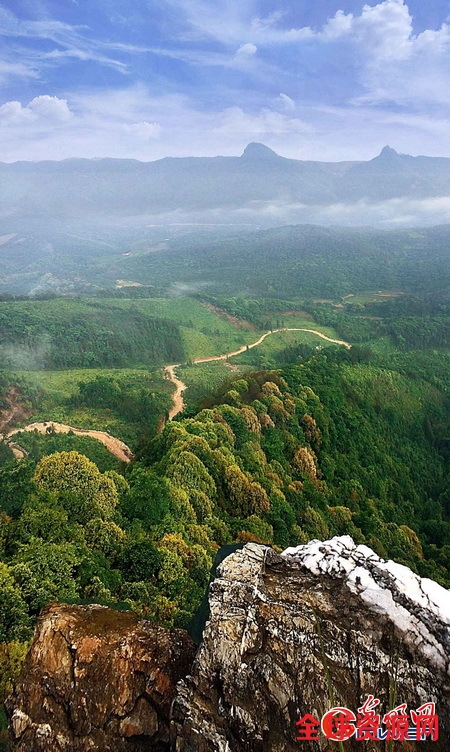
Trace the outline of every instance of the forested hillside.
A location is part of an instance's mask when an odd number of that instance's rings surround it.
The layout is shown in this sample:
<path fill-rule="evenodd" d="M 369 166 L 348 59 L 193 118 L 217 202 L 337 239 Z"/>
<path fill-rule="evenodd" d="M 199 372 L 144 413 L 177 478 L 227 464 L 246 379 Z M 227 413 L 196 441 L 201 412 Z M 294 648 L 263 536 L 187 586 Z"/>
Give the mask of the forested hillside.
<path fill-rule="evenodd" d="M 281 548 L 344 533 L 443 585 L 450 585 L 450 509 L 448 500 L 450 447 L 449 332 L 447 228 L 411 233 L 405 246 L 406 234 L 288 228 L 243 239 L 231 238 L 190 250 L 183 242 L 166 254 L 162 268 L 152 254 L 139 260 L 139 270 L 156 284 L 172 284 L 174 279 L 209 280 L 194 296 L 154 297 L 155 289 L 116 293 L 113 297 L 6 300 L 0 303 L 0 351 L 6 371 L 0 373 L 2 432 L 31 421 L 60 421 L 76 427 L 102 429 L 128 443 L 136 457 L 125 468 L 98 443 L 80 436 L 17 434 L 14 438 L 29 456 L 15 462 L 6 443 L 0 442 L 0 698 L 5 695 L 25 653 L 39 609 L 53 599 L 98 602 L 131 609 L 161 625 L 187 626 L 203 599 L 214 555 L 221 546 L 255 541 Z M 184 412 L 164 426 L 174 388 L 161 366 L 168 363 L 185 363 L 176 373 L 188 386 Z M 242 350 L 241 354 L 218 363 L 193 361 Z"/>
<path fill-rule="evenodd" d="M 221 544 L 254 539 L 282 547 L 345 532 L 374 548 L 379 554 L 406 563 L 421 574 L 449 583 L 450 522 L 444 493 L 448 476 L 441 445 L 436 437 L 448 419 L 448 401 L 437 387 L 370 364 L 332 349 L 279 371 L 250 373 L 231 381 L 192 417 L 168 424 L 161 434 L 143 446 L 138 459 L 121 475 L 110 471 L 102 475 L 94 464 L 77 452 L 59 452 L 40 459 L 5 465 L 0 471 L 3 604 L 1 640 L 8 642 L 26 639 L 39 608 L 53 598 L 124 602 L 159 623 L 186 624 L 202 598 L 214 553 Z"/>
<path fill-rule="evenodd" d="M 424 293 L 442 289 L 450 274 L 448 247 L 450 239 L 450 229 L 448 225 L 410 230 L 381 231 L 370 228 L 355 229 L 306 225 L 297 225 L 255 232 L 241 233 L 218 239 L 187 235 L 171 242 L 167 249 L 142 256 L 129 255 L 121 261 L 122 276 L 151 284 L 168 285 L 181 279 L 184 284 L 199 284 L 202 292 L 233 295 L 241 293 L 244 298 L 276 297 L 296 297 L 339 298 L 345 295 L 368 290 L 393 290 Z"/>
<path fill-rule="evenodd" d="M 259 225 L 209 224 L 193 229 L 192 224 L 149 226 L 145 222 L 137 229 L 127 226 L 119 231 L 112 222 L 94 230 L 84 227 L 84 220 L 80 220 L 80 227 L 71 227 L 68 238 L 52 237 L 49 243 L 32 243 L 32 250 L 17 241 L 18 233 L 6 234 L 0 257 L 0 294 L 102 294 L 108 289 L 119 295 L 135 296 L 198 291 L 215 294 L 258 298 L 265 296 L 334 298 L 369 290 L 395 290 L 418 293 L 439 290 L 450 273 L 448 250 L 450 239 L 450 225 L 408 229 L 376 229 L 369 227 L 354 228 L 300 224 L 258 230 Z"/>
<path fill-rule="evenodd" d="M 15 369 L 39 369 L 92 368 L 104 366 L 152 365 L 167 362 L 177 362 L 184 359 L 184 349 L 178 326 L 167 320 L 149 316 L 131 307 L 126 310 L 96 301 L 75 300 L 59 298 L 54 300 L 26 301 L 12 301 L 0 303 L 0 354 L 5 365 Z"/>

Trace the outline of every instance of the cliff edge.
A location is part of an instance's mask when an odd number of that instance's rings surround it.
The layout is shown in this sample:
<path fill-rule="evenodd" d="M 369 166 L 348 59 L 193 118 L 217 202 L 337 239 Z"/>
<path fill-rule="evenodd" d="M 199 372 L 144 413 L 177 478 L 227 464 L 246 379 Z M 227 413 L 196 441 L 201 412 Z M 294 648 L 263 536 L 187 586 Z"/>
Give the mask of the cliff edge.
<path fill-rule="evenodd" d="M 317 740 L 296 740 L 297 734 L 305 733 L 296 723 L 308 715 L 319 721 L 332 707 L 341 706 L 356 713 L 370 694 L 381 701 L 374 714 L 380 714 L 380 728 L 385 713 L 407 702 L 406 712 L 419 709 L 426 703 L 434 702 L 439 719 L 438 739 L 429 736 L 420 742 L 404 739 L 401 750 L 448 750 L 450 735 L 450 679 L 449 675 L 450 635 L 450 593 L 430 580 L 421 579 L 405 566 L 382 560 L 367 546 L 357 546 L 347 535 L 325 542 L 314 541 L 279 555 L 272 550 L 252 543 L 227 558 L 220 566 L 210 592 L 211 615 L 190 676 L 179 685 L 172 713 L 172 739 L 175 752 L 285 752 L 338 749 L 338 745 L 317 729 Z M 387 740 L 370 739 L 356 740 L 355 735 L 343 743 L 345 750 L 379 751 L 389 748 Z"/>
<path fill-rule="evenodd" d="M 327 737 L 340 728 L 327 714 L 332 708 L 348 709 L 351 735 L 343 741 L 345 751 L 423 750 L 448 751 L 450 735 L 450 592 L 430 580 L 422 579 L 402 565 L 380 559 L 369 547 L 356 545 L 350 537 L 344 536 L 323 542 L 315 541 L 277 554 L 271 548 L 250 543 L 221 562 L 209 592 L 210 613 L 197 654 L 185 631 L 156 628 L 130 612 L 120 613 L 98 606 L 68 606 L 52 603 L 41 614 L 33 644 L 8 704 L 14 752 L 140 750 L 183 752 L 324 752 L 340 749 L 336 741 Z M 417 742 L 410 735 L 419 725 L 423 739 Z M 397 734 L 393 748 L 386 733 L 390 729 Z"/>

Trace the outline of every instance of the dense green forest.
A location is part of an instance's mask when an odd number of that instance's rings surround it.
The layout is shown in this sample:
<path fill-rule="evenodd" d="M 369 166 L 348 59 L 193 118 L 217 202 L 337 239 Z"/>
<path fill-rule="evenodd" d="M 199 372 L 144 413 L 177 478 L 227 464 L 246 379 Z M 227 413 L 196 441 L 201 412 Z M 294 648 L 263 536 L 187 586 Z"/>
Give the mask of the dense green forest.
<path fill-rule="evenodd" d="M 185 285 L 200 285 L 200 290 L 212 294 L 236 296 L 240 294 L 245 298 L 278 297 L 339 298 L 348 294 L 370 290 L 389 290 L 416 293 L 434 292 L 441 289 L 450 275 L 449 244 L 449 226 L 445 226 L 410 230 L 386 231 L 363 228 L 354 229 L 308 225 L 298 225 L 247 233 L 242 233 L 217 239 L 185 236 L 172 241 L 166 249 L 141 256 L 129 256 L 121 261 L 123 277 L 145 283 L 168 287 L 181 279 Z"/>
<path fill-rule="evenodd" d="M 205 227 L 172 226 L 140 227 L 136 236 L 131 226 L 120 229 L 107 222 L 96 228 L 84 228 L 81 217 L 67 234 L 68 224 L 62 223 L 59 231 L 46 238 L 54 250 L 49 253 L 48 243 L 39 243 L 37 236 L 48 233 L 48 221 L 41 220 L 25 244 L 12 242 L 2 247 L 0 289 L 1 295 L 30 294 L 38 297 L 47 294 L 67 294 L 104 295 L 122 298 L 163 297 L 183 290 L 259 298 L 266 296 L 334 298 L 369 290 L 389 290 L 419 293 L 439 291 L 450 272 L 448 253 L 450 234 L 449 225 L 421 228 L 386 230 L 310 225 L 296 225 L 251 231 L 244 225 Z M 11 234 L 19 229 L 11 227 Z"/>
<path fill-rule="evenodd" d="M 69 399 L 69 405 L 110 410 L 126 422 L 136 427 L 139 436 L 152 436 L 156 433 L 158 426 L 171 406 L 171 395 L 167 392 L 157 391 L 145 384 L 145 380 L 138 374 L 133 378 L 122 379 L 117 377 L 96 376 L 95 379 L 79 383 L 79 391 Z"/>
<path fill-rule="evenodd" d="M 109 367 L 124 367 L 130 365 L 152 365 L 167 362 L 178 362 L 184 359 L 184 349 L 179 328 L 171 321 L 149 316 L 131 307 L 125 310 L 99 301 L 58 298 L 53 300 L 0 302 L 0 354 L 4 364 L 17 370 L 47 368 L 52 369 Z"/>
<path fill-rule="evenodd" d="M 382 300 L 359 303 L 348 302 L 343 306 L 306 301 L 303 307 L 322 325 L 333 326 L 340 335 L 355 343 L 372 342 L 378 338 L 388 336 L 397 350 L 425 350 L 450 347 L 450 295 L 447 289 L 435 291 L 432 295 L 398 295 Z"/>
<path fill-rule="evenodd" d="M 1 514 L 0 519 L 0 617 L 3 664 L 10 668 L 22 646 L 30 638 L 37 612 L 48 600 L 91 600 L 131 607 L 147 618 L 166 625 L 186 625 L 202 599 L 214 554 L 222 544 L 254 540 L 281 548 L 346 532 L 376 551 L 444 584 L 450 584 L 450 512 L 447 495 L 449 399 L 426 371 L 414 379 L 401 369 L 374 364 L 365 348 L 335 349 L 299 355 L 299 362 L 274 371 L 247 372 L 229 380 L 192 415 L 167 424 L 162 433 L 143 442 L 137 460 L 120 473 L 104 469 L 70 447 L 39 458 L 39 442 L 30 437 L 31 457 L 24 461 L 7 463 L 0 469 Z M 94 402 L 115 389 L 114 384 L 95 381 L 81 387 L 79 399 Z"/>

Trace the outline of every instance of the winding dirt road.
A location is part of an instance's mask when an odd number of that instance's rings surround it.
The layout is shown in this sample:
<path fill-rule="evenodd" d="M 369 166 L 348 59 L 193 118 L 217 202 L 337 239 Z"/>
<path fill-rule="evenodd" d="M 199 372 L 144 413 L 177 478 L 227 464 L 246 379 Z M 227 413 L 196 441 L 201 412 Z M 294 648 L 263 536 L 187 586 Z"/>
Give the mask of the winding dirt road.
<path fill-rule="evenodd" d="M 286 331 L 309 332 L 325 340 L 335 344 L 341 345 L 350 350 L 351 344 L 345 341 L 331 338 L 317 330 L 306 328 L 296 328 L 284 327 L 265 332 L 258 340 L 253 343 L 241 346 L 238 350 L 220 355 L 197 359 L 193 360 L 193 364 L 198 364 L 226 360 L 230 357 L 238 355 L 261 344 L 265 338 L 273 334 Z M 183 364 L 175 364 L 164 367 L 165 372 L 176 388 L 172 398 L 173 402 L 168 415 L 170 421 L 182 411 L 184 406 L 183 393 L 187 388 L 186 384 L 179 379 L 175 373 L 175 369 Z"/>
<path fill-rule="evenodd" d="M 170 365 L 165 367 L 165 372 L 176 388 L 172 396 L 172 406 L 169 411 L 168 418 L 170 420 L 183 410 L 184 404 L 182 395 L 184 390 L 187 388 L 185 383 L 180 380 L 176 375 L 174 369 L 179 366 L 175 365 Z"/>
<path fill-rule="evenodd" d="M 30 424 L 24 427 L 13 430 L 6 435 L 6 440 L 18 433 L 24 431 L 32 431 L 37 430 L 39 433 L 44 434 L 53 432 L 58 433 L 67 433 L 72 432 L 76 435 L 83 436 L 88 436 L 97 440 L 103 444 L 118 460 L 125 462 L 130 462 L 134 456 L 130 449 L 125 443 L 106 432 L 96 430 L 84 429 L 78 429 L 68 425 L 50 421 L 48 422 L 39 422 Z M 18 445 L 14 443 L 8 443 L 15 456 L 20 459 L 26 456 L 26 452 Z"/>
<path fill-rule="evenodd" d="M 28 452 L 17 444 L 12 442 L 8 443 L 9 448 L 16 459 L 23 459 L 27 457 L 28 456 Z"/>
<path fill-rule="evenodd" d="M 42 434 L 51 433 L 67 433 L 72 432 L 76 435 L 83 436 L 88 436 L 99 441 L 119 460 L 125 462 L 130 462 L 134 456 L 130 449 L 125 443 L 106 432 L 88 429 L 78 429 L 65 424 L 50 421 L 48 422 L 38 422 L 10 431 L 5 437 L 15 457 L 21 459 L 27 456 L 27 452 L 15 442 L 9 441 L 11 437 L 22 431 L 37 431 Z M 331 338 L 317 330 L 306 328 L 294 328 L 285 327 L 266 332 L 253 343 L 241 346 L 238 350 L 220 355 L 196 359 L 192 363 L 197 364 L 226 360 L 230 357 L 238 355 L 261 344 L 267 336 L 285 331 L 299 331 L 308 332 L 330 342 L 344 346 L 350 350 L 351 346 L 348 342 Z M 175 386 L 175 391 L 172 397 L 172 406 L 168 413 L 169 421 L 182 411 L 184 406 L 183 393 L 188 386 L 176 376 L 175 369 L 183 364 L 173 364 L 165 367 L 165 373 Z"/>

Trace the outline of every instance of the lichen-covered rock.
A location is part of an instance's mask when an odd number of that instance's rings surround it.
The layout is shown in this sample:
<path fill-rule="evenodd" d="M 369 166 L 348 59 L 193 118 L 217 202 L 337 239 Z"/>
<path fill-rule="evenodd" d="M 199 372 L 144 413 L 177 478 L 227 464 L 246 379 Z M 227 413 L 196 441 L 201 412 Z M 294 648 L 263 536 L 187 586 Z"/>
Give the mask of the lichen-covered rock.
<path fill-rule="evenodd" d="M 41 613 L 31 649 L 26 659 L 20 678 L 7 702 L 13 748 L 15 752 L 83 752 L 90 750 L 97 752 L 132 752 L 168 749 L 170 708 L 177 681 L 188 673 L 196 649 L 186 632 L 156 627 L 131 612 L 119 612 L 100 606 L 72 606 L 61 604 L 49 604 Z"/>
<path fill-rule="evenodd" d="M 450 593 L 428 579 L 423 581 L 407 568 L 380 559 L 370 548 L 357 545 L 347 536 L 322 543 L 315 541 L 277 555 L 273 550 L 251 543 L 222 562 L 210 591 L 211 615 L 190 676 L 179 684 L 172 711 L 172 749 L 181 752 L 302 752 L 337 750 L 338 745 L 320 733 L 317 741 L 297 741 L 296 721 L 308 714 L 319 720 L 331 707 L 342 706 L 356 712 L 369 694 L 382 701 L 377 711 L 383 714 L 405 702 L 413 711 L 427 702 L 435 702 L 440 725 L 438 740 L 394 742 L 394 749 L 448 751 L 450 734 L 449 652 L 450 644 Z M 387 741 L 372 740 L 358 741 L 353 737 L 344 743 L 345 751 L 381 752 L 390 748 Z"/>

